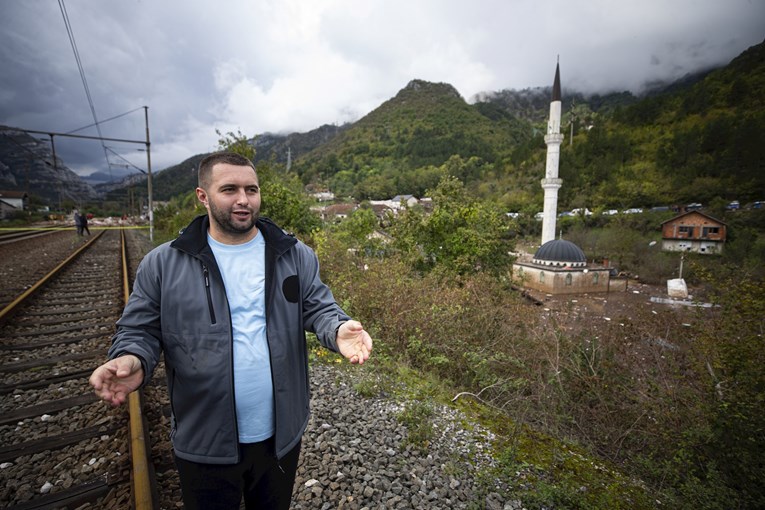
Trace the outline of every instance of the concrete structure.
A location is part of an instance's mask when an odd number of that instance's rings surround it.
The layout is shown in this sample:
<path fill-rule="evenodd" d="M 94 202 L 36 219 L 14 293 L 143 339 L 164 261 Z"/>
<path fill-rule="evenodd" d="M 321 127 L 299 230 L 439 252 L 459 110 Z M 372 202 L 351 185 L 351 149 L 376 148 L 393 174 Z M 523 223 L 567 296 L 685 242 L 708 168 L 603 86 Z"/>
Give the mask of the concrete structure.
<path fill-rule="evenodd" d="M 702 254 L 721 254 L 727 235 L 727 225 L 723 222 L 705 214 L 699 211 L 690 211 L 675 217 L 662 223 L 662 251 L 696 252 Z"/>
<path fill-rule="evenodd" d="M 543 221 L 542 230 L 542 244 L 555 239 L 558 195 L 558 191 L 562 185 L 562 180 L 558 178 L 560 153 L 560 146 L 564 137 L 560 132 L 561 114 L 562 106 L 559 66 L 559 62 L 556 66 L 547 130 L 544 140 L 547 146 L 547 153 L 545 173 L 545 178 L 541 180 L 541 185 L 544 191 Z"/>
<path fill-rule="evenodd" d="M 513 280 L 517 282 L 524 287 L 553 295 L 566 294 L 599 293 L 613 291 L 625 291 L 627 279 L 610 279 L 609 268 L 587 268 L 576 270 L 565 267 L 541 267 L 533 264 L 517 263 L 513 265 Z"/>
<path fill-rule="evenodd" d="M 520 261 L 515 263 L 513 267 L 513 280 L 524 287 L 551 294 L 563 294 L 596 293 L 626 289 L 626 280 L 611 280 L 609 268 L 600 266 L 596 267 L 588 266 L 585 255 L 581 249 L 573 243 L 563 240 L 553 240 L 546 243 L 536 252 L 531 261 Z"/>

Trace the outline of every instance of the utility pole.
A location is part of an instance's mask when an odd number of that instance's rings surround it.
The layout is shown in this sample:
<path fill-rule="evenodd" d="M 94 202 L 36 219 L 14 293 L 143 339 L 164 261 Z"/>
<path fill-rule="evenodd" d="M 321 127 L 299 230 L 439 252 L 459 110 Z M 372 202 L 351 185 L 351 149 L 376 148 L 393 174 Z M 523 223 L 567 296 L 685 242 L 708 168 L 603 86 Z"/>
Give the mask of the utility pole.
<path fill-rule="evenodd" d="M 149 229 L 150 239 L 153 243 L 154 238 L 153 233 L 154 229 L 153 214 L 153 203 L 152 180 L 151 166 L 150 147 L 150 139 L 148 117 L 148 106 L 144 106 L 145 114 L 146 138 L 147 168 L 148 203 Z"/>
<path fill-rule="evenodd" d="M 679 279 L 682 279 L 683 275 L 683 268 L 684 256 L 684 252 L 681 252 L 680 264 L 679 269 Z"/>
<path fill-rule="evenodd" d="M 153 242 L 153 211 L 151 166 L 150 149 L 150 139 L 148 123 L 148 106 L 144 106 L 145 111 L 146 133 L 146 139 L 140 141 L 136 140 L 111 138 L 100 136 L 96 137 L 69 133 L 55 133 L 42 131 L 19 129 L 27 133 L 46 134 L 50 136 L 53 155 L 53 160 L 54 172 L 58 172 L 57 162 L 53 137 L 58 136 L 83 139 L 91 139 L 103 141 L 110 141 L 126 143 L 140 143 L 146 146 L 148 169 L 147 168 L 148 184 L 149 216 L 150 228 L 150 237 Z M 62 198 L 59 197 L 59 203 Z M 144 171 L 139 168 L 142 173 Z"/>
<path fill-rule="evenodd" d="M 57 161 L 54 140 L 54 133 L 48 133 L 50 138 L 52 151 L 52 155 L 54 171 L 58 175 Z M 59 211 L 62 211 L 62 199 L 61 195 L 62 193 L 61 189 L 62 187 L 61 182 L 57 180 L 58 198 L 58 207 Z"/>

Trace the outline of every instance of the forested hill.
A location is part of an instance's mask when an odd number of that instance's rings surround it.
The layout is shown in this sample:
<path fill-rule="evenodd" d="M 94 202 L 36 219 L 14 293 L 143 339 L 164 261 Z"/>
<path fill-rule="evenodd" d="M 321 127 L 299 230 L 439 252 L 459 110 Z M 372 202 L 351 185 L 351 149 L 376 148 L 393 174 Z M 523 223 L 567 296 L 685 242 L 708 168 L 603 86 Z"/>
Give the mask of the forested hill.
<path fill-rule="evenodd" d="M 628 92 L 589 96 L 565 88 L 565 66 L 562 70 L 564 143 L 561 149 L 560 174 L 564 181 L 559 207 L 622 208 L 696 202 L 748 201 L 765 199 L 765 108 L 762 95 L 765 88 L 765 45 L 752 47 L 721 69 L 697 74 L 637 97 Z M 339 196 L 352 196 L 357 199 L 384 199 L 399 194 L 424 195 L 446 173 L 459 177 L 473 194 L 498 203 L 507 210 L 540 211 L 543 194 L 538 180 L 543 176 L 546 149 L 543 139 L 550 98 L 550 87 L 480 94 L 471 105 L 449 84 L 413 80 L 393 97 L 355 123 L 343 126 L 323 126 L 310 132 L 287 135 L 261 134 L 254 139 L 258 164 L 270 164 L 284 170 L 288 147 L 292 155 L 292 170 L 307 184 L 328 188 Z M 160 201 L 194 187 L 195 179 L 188 167 L 201 159 L 199 155 L 157 174 L 154 194 Z"/>
<path fill-rule="evenodd" d="M 452 155 L 473 156 L 488 164 L 506 159 L 515 146 L 530 139 L 532 131 L 529 124 L 505 114 L 496 120 L 485 116 L 476 108 L 468 104 L 451 85 L 413 80 L 395 96 L 355 123 L 334 139 L 299 159 L 295 167 L 305 183 L 319 180 L 330 186 L 335 193 L 356 195 L 360 198 L 386 198 L 400 192 L 419 194 L 436 183 L 432 177 L 432 167 L 443 165 Z"/>
<path fill-rule="evenodd" d="M 761 44 L 749 49 L 724 68 L 711 72 L 703 79 L 686 88 L 675 88 L 670 92 L 648 97 L 596 119 L 589 127 L 575 120 L 577 131 L 572 146 L 565 144 L 561 156 L 561 176 L 566 184 L 561 191 L 564 202 L 574 205 L 587 202 L 605 205 L 651 205 L 693 201 L 707 203 L 714 200 L 738 199 L 743 202 L 760 199 L 765 192 L 765 176 L 763 158 L 765 154 L 765 103 L 762 96 L 765 86 L 765 45 Z"/>
<path fill-rule="evenodd" d="M 638 99 L 628 92 L 591 96 L 566 91 L 564 72 L 564 139 L 560 171 L 565 184 L 561 192 L 562 206 L 617 207 L 646 206 L 684 202 L 738 199 L 742 201 L 760 199 L 764 189 L 762 166 L 765 131 L 762 93 L 765 70 L 762 44 L 752 47 L 722 69 L 689 77 Z M 542 197 L 538 181 L 543 172 L 545 153 L 543 136 L 550 95 L 549 87 L 480 95 L 475 103 L 470 105 L 449 85 L 415 81 L 331 141 L 298 159 L 295 168 L 305 183 L 320 181 L 337 193 L 363 198 L 384 198 L 401 193 L 419 194 L 445 171 L 462 178 L 474 192 L 514 210 L 539 208 Z"/>

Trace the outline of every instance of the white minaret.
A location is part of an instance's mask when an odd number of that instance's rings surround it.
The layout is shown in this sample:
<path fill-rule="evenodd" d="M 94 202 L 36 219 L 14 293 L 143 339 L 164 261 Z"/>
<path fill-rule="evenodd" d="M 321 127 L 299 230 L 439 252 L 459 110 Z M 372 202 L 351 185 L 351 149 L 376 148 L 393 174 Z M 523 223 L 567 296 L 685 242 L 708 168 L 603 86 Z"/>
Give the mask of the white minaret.
<path fill-rule="evenodd" d="M 558 193 L 563 181 L 558 176 L 560 153 L 560 147 L 564 137 L 560 132 L 561 116 L 561 93 L 559 67 L 559 63 L 556 63 L 556 69 L 553 87 L 547 131 L 544 139 L 547 146 L 547 152 L 545 178 L 541 180 L 541 185 L 544 191 L 544 200 L 542 234 L 541 244 L 543 245 L 547 242 L 555 239 Z"/>

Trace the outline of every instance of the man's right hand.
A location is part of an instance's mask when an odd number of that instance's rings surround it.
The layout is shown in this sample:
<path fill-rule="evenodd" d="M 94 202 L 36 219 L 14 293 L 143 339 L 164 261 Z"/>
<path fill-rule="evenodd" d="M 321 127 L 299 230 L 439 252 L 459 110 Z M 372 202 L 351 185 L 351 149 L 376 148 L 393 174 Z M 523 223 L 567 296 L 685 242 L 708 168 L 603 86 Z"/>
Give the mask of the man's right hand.
<path fill-rule="evenodd" d="M 143 365 L 137 356 L 128 354 L 111 360 L 95 369 L 89 380 L 89 382 L 94 389 L 97 396 L 104 401 L 114 406 L 118 406 L 124 403 L 127 399 L 128 394 L 140 387 L 144 378 Z"/>

